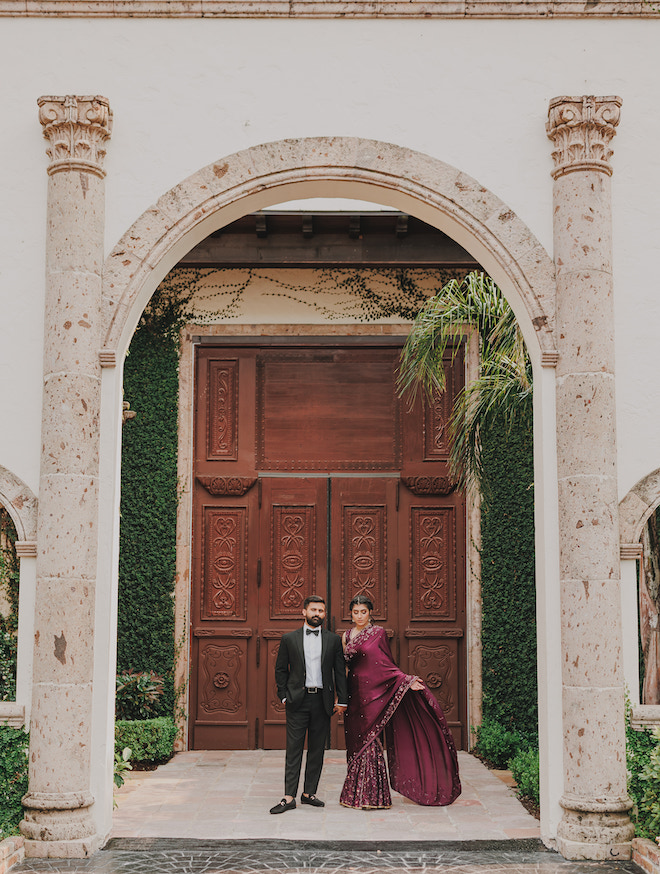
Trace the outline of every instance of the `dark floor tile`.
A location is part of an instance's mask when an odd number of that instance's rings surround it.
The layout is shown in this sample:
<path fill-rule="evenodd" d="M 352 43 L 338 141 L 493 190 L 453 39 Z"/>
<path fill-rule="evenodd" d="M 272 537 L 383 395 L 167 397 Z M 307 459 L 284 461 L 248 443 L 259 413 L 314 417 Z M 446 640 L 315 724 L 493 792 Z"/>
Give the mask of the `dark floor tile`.
<path fill-rule="evenodd" d="M 539 840 L 415 842 L 345 842 L 269 840 L 212 841 L 153 839 L 113 838 L 103 850 L 86 860 L 28 860 L 13 869 L 14 874 L 133 874 L 248 874 L 268 871 L 274 874 L 331 874 L 353 871 L 363 874 L 472 874 L 576 874 L 623 874 L 640 874 L 637 866 L 630 862 L 569 862 L 544 847 Z"/>

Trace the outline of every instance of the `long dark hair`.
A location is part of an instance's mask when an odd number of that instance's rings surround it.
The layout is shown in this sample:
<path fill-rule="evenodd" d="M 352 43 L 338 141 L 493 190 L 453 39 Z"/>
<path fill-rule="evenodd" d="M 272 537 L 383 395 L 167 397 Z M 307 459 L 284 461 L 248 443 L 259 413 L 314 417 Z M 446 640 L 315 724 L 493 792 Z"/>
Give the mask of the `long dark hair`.
<path fill-rule="evenodd" d="M 353 597 L 349 605 L 349 612 L 352 612 L 353 607 L 358 604 L 366 606 L 370 613 L 373 611 L 374 607 L 373 603 L 369 597 L 362 594 L 358 594 Z"/>

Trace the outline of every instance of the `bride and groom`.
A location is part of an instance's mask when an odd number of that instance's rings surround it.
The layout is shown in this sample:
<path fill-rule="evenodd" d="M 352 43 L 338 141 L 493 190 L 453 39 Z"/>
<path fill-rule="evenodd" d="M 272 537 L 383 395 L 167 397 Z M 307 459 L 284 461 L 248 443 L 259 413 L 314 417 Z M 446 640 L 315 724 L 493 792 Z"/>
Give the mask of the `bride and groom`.
<path fill-rule="evenodd" d="M 390 784 L 397 791 L 421 805 L 449 805 L 460 793 L 456 749 L 445 718 L 434 696 L 418 677 L 405 674 L 394 663 L 384 629 L 371 623 L 372 603 L 364 594 L 354 597 L 349 606 L 353 627 L 341 637 L 323 628 L 326 611 L 324 598 L 314 594 L 305 599 L 302 612 L 304 625 L 282 637 L 274 670 L 278 696 L 286 707 L 285 795 L 270 811 L 272 815 L 295 809 L 305 738 L 308 746 L 301 803 L 317 807 L 326 806 L 316 795 L 323 764 L 325 747 L 332 713 L 344 712 L 348 771 L 340 799 L 341 805 L 364 809 L 391 807 Z M 388 755 L 389 775 L 383 752 L 383 735 Z"/>

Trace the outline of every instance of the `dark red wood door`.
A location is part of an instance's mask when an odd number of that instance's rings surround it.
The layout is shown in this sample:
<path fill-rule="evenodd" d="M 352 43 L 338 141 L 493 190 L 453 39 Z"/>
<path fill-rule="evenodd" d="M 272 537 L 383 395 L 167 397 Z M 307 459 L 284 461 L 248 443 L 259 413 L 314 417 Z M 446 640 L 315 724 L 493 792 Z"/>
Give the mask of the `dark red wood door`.
<path fill-rule="evenodd" d="M 314 592 L 326 597 L 329 627 L 338 632 L 350 626 L 348 604 L 355 593 L 369 594 L 375 605 L 374 619 L 386 627 L 394 655 L 404 670 L 422 675 L 444 706 L 459 747 L 466 743 L 464 500 L 452 488 L 447 475 L 446 422 L 451 396 L 460 382 L 462 361 L 447 362 L 448 392 L 435 403 L 408 408 L 397 399 L 394 383 L 399 346 L 381 348 L 200 349 L 197 361 L 197 395 L 195 427 L 191 703 L 191 745 L 196 748 L 283 748 L 285 735 L 284 710 L 274 686 L 274 663 L 282 634 L 300 625 L 303 599 Z M 343 747 L 342 724 L 333 719 L 332 746 Z"/>

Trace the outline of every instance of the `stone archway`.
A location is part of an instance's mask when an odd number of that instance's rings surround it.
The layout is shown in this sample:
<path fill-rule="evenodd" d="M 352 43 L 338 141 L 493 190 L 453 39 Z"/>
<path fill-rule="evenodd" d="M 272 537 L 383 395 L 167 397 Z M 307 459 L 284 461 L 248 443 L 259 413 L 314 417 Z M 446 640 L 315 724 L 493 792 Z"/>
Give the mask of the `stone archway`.
<path fill-rule="evenodd" d="M 444 231 L 469 251 L 489 271 L 506 294 L 520 322 L 535 370 L 535 440 L 537 460 L 538 569 L 537 578 L 538 613 L 546 624 L 539 638 L 541 738 L 543 784 L 542 831 L 549 841 L 554 836 L 561 815 L 562 772 L 549 764 L 562 756 L 560 642 L 556 555 L 552 553 L 555 534 L 544 532 L 542 520 L 556 518 L 556 468 L 554 440 L 547 440 L 554 432 L 554 368 L 557 362 L 553 329 L 555 318 L 555 274 L 553 262 L 536 238 L 507 205 L 472 178 L 438 160 L 395 145 L 357 139 L 325 138 L 286 141 L 259 146 L 212 163 L 171 189 L 124 234 L 106 260 L 103 273 L 102 329 L 105 340 L 99 355 L 107 397 L 113 397 L 114 408 L 107 407 L 107 417 L 117 417 L 121 395 L 121 370 L 123 358 L 142 310 L 164 276 L 186 252 L 211 233 L 248 212 L 289 200 L 315 196 L 354 198 L 394 207 L 409 213 Z M 110 515 L 101 495 L 101 528 L 116 527 L 116 510 Z M 117 470 L 107 475 L 118 478 Z"/>
<path fill-rule="evenodd" d="M 16 528 L 19 542 L 33 543 L 36 539 L 37 517 L 37 498 L 29 487 L 18 477 L 5 467 L 0 464 L 0 504 L 5 507 L 12 519 Z"/>
<path fill-rule="evenodd" d="M 644 527 L 650 516 L 660 503 L 660 467 L 639 480 L 620 501 L 619 508 L 620 541 L 623 557 L 636 557 L 632 555 L 638 547 L 640 538 Z M 631 556 L 624 555 L 626 548 L 631 552 Z"/>
<path fill-rule="evenodd" d="M 603 631 L 601 613 L 620 593 L 611 540 L 618 521 L 616 502 L 616 431 L 614 419 L 610 248 L 609 144 L 618 120 L 619 98 L 558 98 L 551 103 L 548 134 L 554 143 L 556 283 L 553 262 L 531 232 L 504 203 L 469 177 L 437 160 L 391 144 L 348 138 L 301 139 L 261 145 L 213 163 L 171 190 L 127 230 L 102 267 L 104 194 L 102 161 L 113 118 L 105 97 L 47 97 L 39 100 L 44 135 L 50 140 L 49 222 L 43 445 L 39 531 L 40 593 L 50 596 L 52 578 L 57 576 L 68 645 L 76 657 L 76 677 L 46 649 L 35 646 L 35 701 L 40 707 L 32 742 L 30 784 L 22 830 L 32 855 L 85 855 L 97 848 L 111 823 L 112 708 L 114 679 L 122 361 L 139 316 L 160 281 L 190 248 L 214 231 L 246 213 L 292 199 L 311 197 L 355 198 L 401 209 L 444 231 L 470 252 L 498 282 L 514 309 L 526 340 L 535 373 L 534 404 L 542 834 L 571 859 L 630 855 L 629 808 L 622 757 L 623 707 L 620 668 L 614 655 L 605 664 L 596 657 Z M 77 419 L 62 419 L 62 397 L 74 399 Z M 54 629 L 50 616 L 39 616 L 41 632 L 50 640 Z M 616 654 L 619 628 L 608 629 L 608 651 Z M 599 452 L 593 453 L 583 433 L 598 441 Z M 67 700 L 50 693 L 67 684 Z M 67 306 L 82 316 L 72 323 Z M 587 389 L 594 403 L 580 402 Z"/>
<path fill-rule="evenodd" d="M 626 683 L 632 704 L 640 704 L 640 684 L 639 665 L 640 621 L 643 617 L 642 642 L 656 641 L 658 618 L 657 607 L 646 590 L 638 592 L 638 585 L 643 586 L 646 574 L 642 539 L 645 527 L 651 516 L 660 504 L 660 467 L 639 480 L 619 502 L 619 521 L 622 591 L 622 613 L 624 660 Z M 647 720 L 656 724 L 660 721 L 658 705 L 646 713 Z M 638 560 L 640 563 L 638 583 Z"/>
<path fill-rule="evenodd" d="M 224 225 L 246 213 L 278 202 L 309 197 L 351 197 L 400 208 L 444 231 L 463 246 L 494 276 L 506 293 L 520 321 L 533 360 L 538 363 L 544 353 L 550 360 L 555 353 L 553 334 L 555 303 L 554 264 L 544 248 L 508 206 L 469 176 L 439 160 L 392 144 L 354 138 L 313 138 L 270 143 L 228 156 L 198 171 L 165 194 L 129 228 L 105 261 L 103 276 L 103 313 L 105 333 L 101 355 L 102 365 L 110 366 L 124 353 L 142 309 L 164 275 L 195 244 Z"/>

